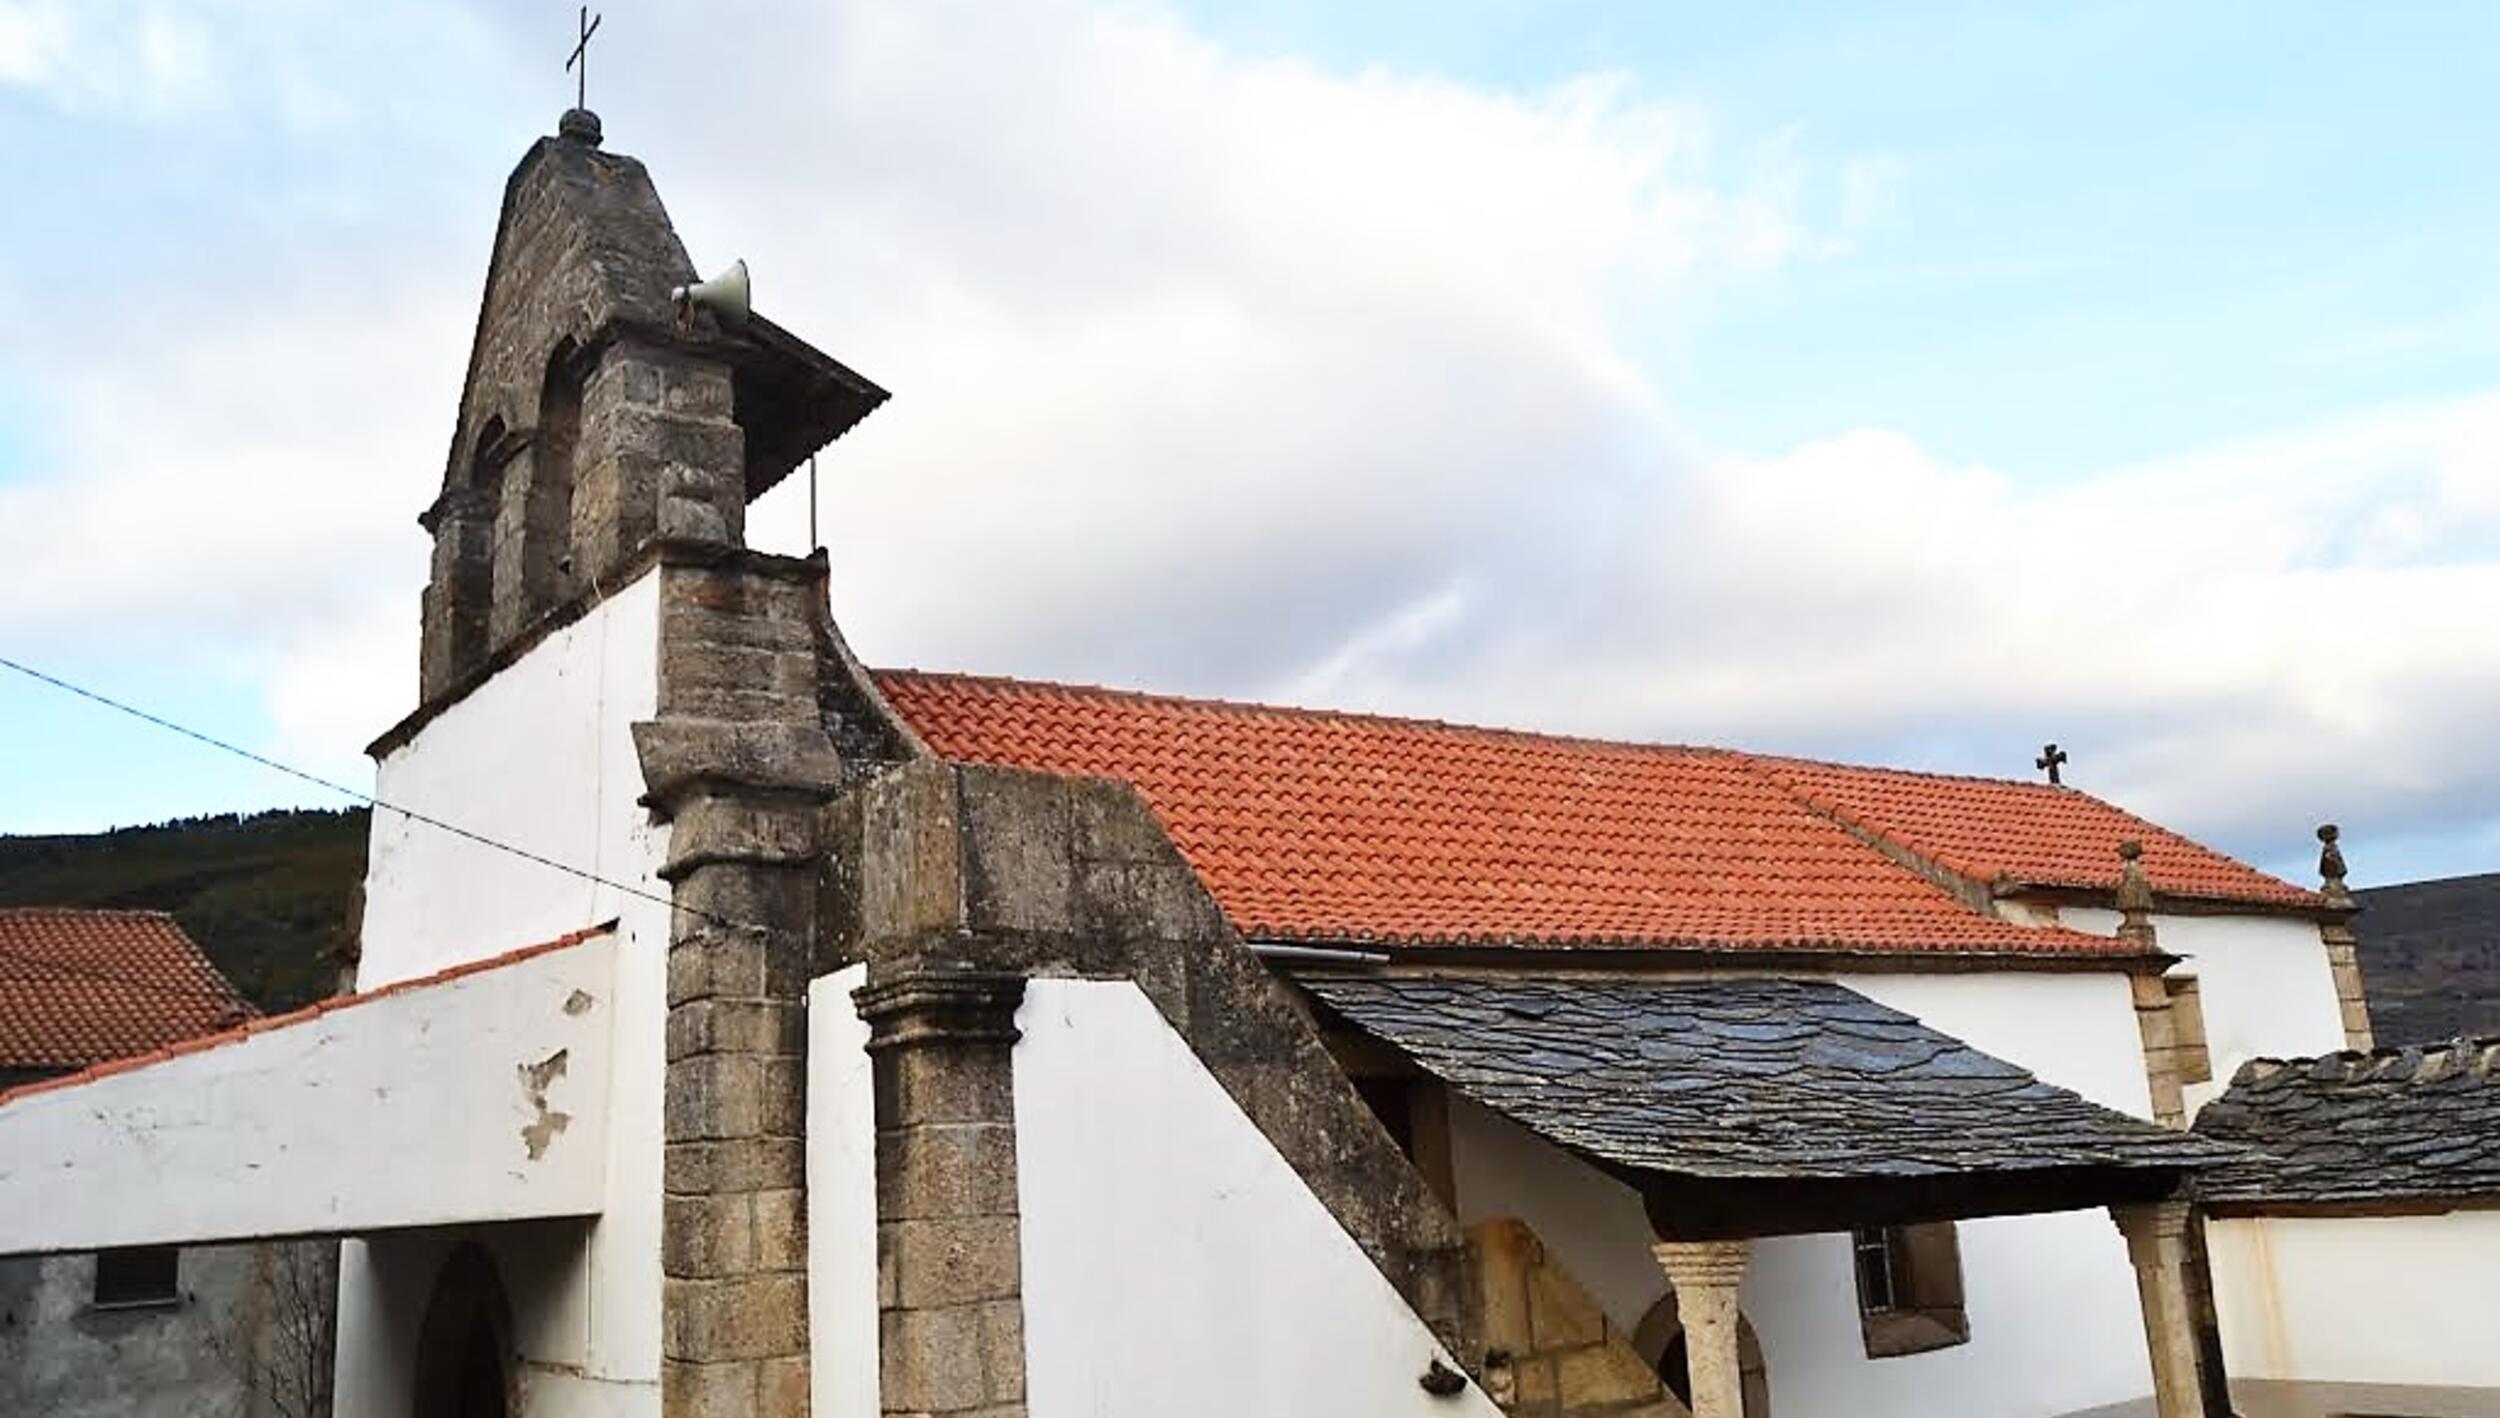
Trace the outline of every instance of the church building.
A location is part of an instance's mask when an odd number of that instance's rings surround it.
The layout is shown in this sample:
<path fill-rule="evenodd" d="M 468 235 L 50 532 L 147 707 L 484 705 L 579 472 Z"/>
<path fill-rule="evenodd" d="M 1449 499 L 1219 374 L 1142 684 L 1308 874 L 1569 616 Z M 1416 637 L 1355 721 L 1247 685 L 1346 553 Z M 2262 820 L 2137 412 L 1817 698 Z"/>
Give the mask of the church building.
<path fill-rule="evenodd" d="M 2222 1377 L 2216 1280 L 2191 1203 L 2197 1178 L 2246 1154 L 2186 1123 L 2246 1061 L 2368 1047 L 2347 901 L 2282 882 L 2074 789 L 861 665 L 841 636 L 825 562 L 748 548 L 746 507 L 878 408 L 887 391 L 758 313 L 680 295 L 696 276 L 649 175 L 578 108 L 528 150 L 507 184 L 431 536 L 412 712 L 380 737 L 357 992 L 120 1066 L 0 1094 L 0 1256 L 286 1238 L 340 1239 L 335 1410 L 344 1418 L 1124 1418 L 1893 1415 L 2203 1414 Z"/>

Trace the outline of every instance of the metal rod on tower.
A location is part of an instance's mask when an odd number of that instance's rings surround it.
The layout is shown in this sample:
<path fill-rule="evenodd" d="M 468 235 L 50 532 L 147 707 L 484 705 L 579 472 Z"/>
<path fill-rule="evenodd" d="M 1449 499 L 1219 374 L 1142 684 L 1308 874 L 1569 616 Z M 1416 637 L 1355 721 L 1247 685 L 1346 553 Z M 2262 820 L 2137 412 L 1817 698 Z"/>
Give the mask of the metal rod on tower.
<path fill-rule="evenodd" d="M 810 453 L 808 461 L 808 546 L 811 555 L 821 544 L 818 531 L 818 500 L 816 454 Z"/>

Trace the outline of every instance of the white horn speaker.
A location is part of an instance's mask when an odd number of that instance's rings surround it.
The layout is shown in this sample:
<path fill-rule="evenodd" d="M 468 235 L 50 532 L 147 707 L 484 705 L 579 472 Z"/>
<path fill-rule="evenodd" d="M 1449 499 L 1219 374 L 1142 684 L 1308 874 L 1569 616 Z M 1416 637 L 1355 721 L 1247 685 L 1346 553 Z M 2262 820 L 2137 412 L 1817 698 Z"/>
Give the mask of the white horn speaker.
<path fill-rule="evenodd" d="M 694 285 L 674 287 L 670 296 L 682 315 L 694 308 L 708 309 L 725 329 L 740 329 L 747 323 L 751 309 L 751 284 L 747 264 L 740 258 L 718 275 Z"/>

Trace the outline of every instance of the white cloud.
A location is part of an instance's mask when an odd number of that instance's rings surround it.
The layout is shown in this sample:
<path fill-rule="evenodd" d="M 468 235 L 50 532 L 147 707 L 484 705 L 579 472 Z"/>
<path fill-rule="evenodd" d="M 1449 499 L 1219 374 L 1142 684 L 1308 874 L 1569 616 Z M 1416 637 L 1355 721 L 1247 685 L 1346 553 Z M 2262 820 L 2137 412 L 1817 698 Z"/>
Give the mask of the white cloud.
<path fill-rule="evenodd" d="M 592 79 L 614 146 L 647 158 L 701 267 L 749 257 L 763 309 L 897 392 L 822 463 L 838 616 L 871 659 L 1343 703 L 1591 731 L 1912 758 L 2018 772 L 2041 737 L 2069 742 L 2081 780 L 2190 827 L 2265 849 L 2324 812 L 2405 832 L 2484 820 L 2500 768 L 2475 728 L 2500 710 L 2500 645 L 2475 616 L 2500 594 L 2500 403 L 2411 407 L 2052 485 L 1939 459 L 1909 430 L 1858 429 L 1761 460 L 1695 455 L 1644 364 L 1725 285 L 1827 258 L 1903 200 L 1902 165 L 1879 153 L 1819 171 L 1789 134 L 1732 135 L 1614 75 L 1529 94 L 1230 55 L 1166 18 L 1066 4 L 861 3 L 782 19 L 769 35 L 657 14 Z M 0 639 L 57 639 L 109 616 L 133 645 L 210 645 L 264 667 L 285 751 L 332 771 L 409 703 L 424 542 L 410 522 L 438 475 L 495 193 L 482 183 L 459 210 L 409 203 L 390 155 L 433 151 L 399 93 L 457 94 L 460 63 L 500 73 L 547 38 L 480 10 L 477 35 L 379 83 L 395 55 L 357 49 L 358 70 L 274 105 L 373 134 L 368 187 L 324 167 L 320 206 L 404 224 L 384 267 L 325 228 L 267 254 L 321 297 L 225 311 L 202 289 L 160 340 L 45 371 L 60 476 L 0 488 Z M 758 544 L 798 549 L 805 492 L 795 481 L 756 510 Z M 737 92 L 685 79 L 737 67 Z"/>

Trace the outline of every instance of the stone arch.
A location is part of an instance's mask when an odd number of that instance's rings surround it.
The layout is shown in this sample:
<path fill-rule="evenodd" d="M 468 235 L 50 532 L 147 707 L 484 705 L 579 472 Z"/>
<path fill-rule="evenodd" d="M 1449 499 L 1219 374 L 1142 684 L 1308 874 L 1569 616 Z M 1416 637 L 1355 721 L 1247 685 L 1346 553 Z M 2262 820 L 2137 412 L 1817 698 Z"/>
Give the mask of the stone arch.
<path fill-rule="evenodd" d="M 1677 1400 L 1689 1406 L 1692 1397 L 1684 1360 L 1684 1336 L 1675 1296 L 1671 1290 L 1642 1317 L 1633 1335 L 1633 1347 Z M 1771 1418 L 1766 1362 L 1752 1323 L 1740 1312 L 1738 1316 L 1738 1343 L 1745 1418 Z"/>
<path fill-rule="evenodd" d="M 492 490 L 496 501 L 492 611 L 493 640 L 505 643 L 570 594 L 576 447 L 580 432 L 583 383 L 578 345 L 570 336 L 559 339 L 546 357 L 536 395 L 536 422 L 523 439 L 506 439 L 505 447 L 514 469 Z"/>
<path fill-rule="evenodd" d="M 439 616 L 429 615 L 429 635 L 439 637 L 440 644 L 428 646 L 443 676 L 465 672 L 484 660 L 488 652 L 496 573 L 496 530 L 503 502 L 506 471 L 515 454 L 513 437 L 504 417 L 490 414 L 475 430 L 462 457 L 458 448 L 442 495 L 424 522 L 437 539 L 433 583 L 428 595 L 446 599 Z"/>
<path fill-rule="evenodd" d="M 422 1418 L 509 1418 L 516 1410 L 513 1392 L 514 1358 L 511 1314 L 497 1270 L 488 1252 L 473 1242 L 463 1242 L 452 1250 L 437 1275 L 419 1330 L 411 1394 L 412 1412 Z"/>
<path fill-rule="evenodd" d="M 539 561 L 544 581 L 537 610 L 569 598 L 577 588 L 574 522 L 578 483 L 578 455 L 586 374 L 581 348 L 570 335 L 558 340 L 547 358 L 539 391 L 537 424 L 532 439 L 532 509 L 529 526 L 545 540 Z"/>

